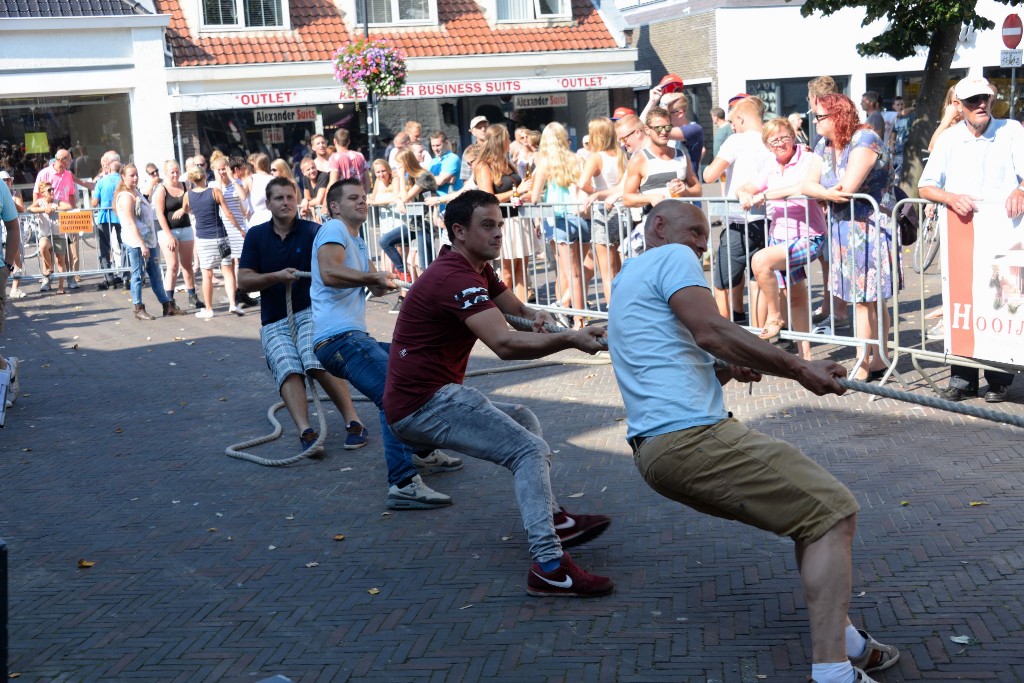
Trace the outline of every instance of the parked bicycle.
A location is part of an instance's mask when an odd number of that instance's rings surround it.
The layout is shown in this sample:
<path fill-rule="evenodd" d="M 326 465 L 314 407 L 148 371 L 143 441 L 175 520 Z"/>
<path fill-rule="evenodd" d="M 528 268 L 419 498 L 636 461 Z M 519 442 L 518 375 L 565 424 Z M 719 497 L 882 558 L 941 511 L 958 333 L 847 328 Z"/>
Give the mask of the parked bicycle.
<path fill-rule="evenodd" d="M 913 259 L 913 268 L 916 273 L 924 273 L 933 262 L 938 252 L 940 243 L 939 212 L 932 206 L 928 206 L 925 210 L 920 232 L 918 239 L 914 246 Z"/>

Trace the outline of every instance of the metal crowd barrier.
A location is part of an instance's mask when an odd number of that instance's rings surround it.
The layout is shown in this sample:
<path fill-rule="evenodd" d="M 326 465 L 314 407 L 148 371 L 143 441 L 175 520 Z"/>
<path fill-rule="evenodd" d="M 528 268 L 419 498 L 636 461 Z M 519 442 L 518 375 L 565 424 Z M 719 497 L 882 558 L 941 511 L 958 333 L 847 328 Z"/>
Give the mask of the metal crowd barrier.
<path fill-rule="evenodd" d="M 947 353 L 944 344 L 944 338 L 927 339 L 928 309 L 937 307 L 945 311 L 944 288 L 940 287 L 937 294 L 929 294 L 926 284 L 941 284 L 945 277 L 942 258 L 935 259 L 936 247 L 945 235 L 939 228 L 945 224 L 939 217 L 947 210 L 945 206 L 924 200 L 908 198 L 897 202 L 893 208 L 891 218 L 894 223 L 907 206 L 913 207 L 918 219 L 919 230 L 912 257 L 915 268 L 920 270 L 920 277 L 915 299 L 910 300 L 907 310 L 918 322 L 905 324 L 899 322 L 901 316 L 896 316 L 893 327 L 892 362 L 894 367 L 901 356 L 908 356 L 916 372 L 935 390 L 939 390 L 930 373 L 922 367 L 921 362 L 937 363 L 943 365 L 958 365 L 985 370 L 1013 373 L 1021 373 L 1024 367 L 993 363 Z M 895 301 L 896 310 L 900 311 L 900 296 Z"/>
<path fill-rule="evenodd" d="M 48 274 L 52 279 L 127 273 L 128 269 L 126 255 L 122 255 L 119 242 L 115 236 L 111 234 L 112 265 L 104 268 L 100 258 L 96 219 L 102 209 L 75 209 L 51 214 L 27 212 L 18 215 L 21 232 L 21 245 L 19 269 L 11 279 L 23 281 L 43 280 Z M 66 265 L 64 272 L 59 272 L 60 255 Z"/>
<path fill-rule="evenodd" d="M 581 205 L 542 204 L 500 205 L 506 220 L 502 254 L 495 262 L 496 272 L 531 305 L 556 315 L 607 320 L 610 283 L 622 262 L 644 248 L 644 212 L 616 205 L 608 208 L 598 201 L 584 212 Z M 399 249 L 405 261 L 413 250 L 427 249 L 432 256 L 446 239 L 437 208 L 423 203 L 408 203 L 401 212 L 393 207 L 372 207 L 365 229 L 366 242 L 379 267 L 392 268 L 379 241 L 390 234 L 391 244 Z M 825 334 L 814 334 L 809 330 L 784 329 L 779 336 L 792 341 L 845 346 L 859 350 L 857 363 L 851 372 L 856 372 L 868 347 L 890 348 L 881 323 L 876 336 L 857 329 L 853 304 L 848 313 L 853 327 L 850 334 L 837 333 L 834 327 Z M 729 217 L 742 221 L 744 231 L 750 230 L 750 222 L 736 199 L 717 197 L 682 198 L 681 201 L 698 204 L 716 226 L 712 230 L 706 269 L 714 273 L 719 257 L 719 244 L 729 229 Z M 851 211 L 867 203 L 870 222 L 890 231 L 892 249 L 884 251 L 881 240 L 874 240 L 874 262 L 888 264 L 893 273 L 894 290 L 898 290 L 900 261 L 893 231 L 877 204 L 869 195 L 853 195 Z M 807 271 L 807 295 L 803 302 L 803 318 L 810 324 L 816 292 L 827 296 L 827 286 L 813 285 L 812 263 L 803 266 Z M 887 301 L 881 296 L 881 280 L 875 281 L 876 293 L 863 298 L 874 301 L 879 321 L 888 313 L 895 329 L 895 296 Z M 749 302 L 749 275 L 745 275 L 747 329 L 759 332 L 763 322 Z M 791 323 L 795 320 L 792 296 L 786 301 L 785 318 Z M 417 263 L 403 263 L 409 281 L 415 281 Z M 827 230 L 823 253 L 832 254 L 832 230 Z M 793 266 L 787 262 L 787 281 L 791 282 Z M 432 233 L 433 247 L 422 236 Z M 727 246 L 724 257 L 728 259 L 733 255 Z M 854 295 L 860 284 L 854 279 Z M 826 223 L 831 225 L 831 215 L 826 215 Z M 744 259 L 749 265 L 750 253 Z"/>

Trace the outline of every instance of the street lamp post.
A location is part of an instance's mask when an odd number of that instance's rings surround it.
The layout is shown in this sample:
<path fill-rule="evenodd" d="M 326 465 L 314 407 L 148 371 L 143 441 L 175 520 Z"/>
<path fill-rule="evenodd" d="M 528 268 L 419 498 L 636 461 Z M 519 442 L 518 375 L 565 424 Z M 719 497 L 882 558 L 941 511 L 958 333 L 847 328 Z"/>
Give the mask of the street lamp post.
<path fill-rule="evenodd" d="M 371 164 L 375 157 L 375 139 L 379 132 L 379 125 L 376 96 L 374 92 L 368 89 L 367 98 L 367 124 L 368 146 L 368 157 Z M 364 21 L 364 36 L 368 41 L 369 37 L 369 22 L 368 5 L 367 0 L 361 0 L 361 4 Z"/>

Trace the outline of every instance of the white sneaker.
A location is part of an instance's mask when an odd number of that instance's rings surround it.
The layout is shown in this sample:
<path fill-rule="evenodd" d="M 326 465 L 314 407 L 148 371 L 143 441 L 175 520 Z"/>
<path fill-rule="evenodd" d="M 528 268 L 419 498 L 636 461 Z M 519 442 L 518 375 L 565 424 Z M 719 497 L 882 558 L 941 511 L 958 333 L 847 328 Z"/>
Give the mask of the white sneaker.
<path fill-rule="evenodd" d="M 10 404 L 13 404 L 16 400 L 20 392 L 20 385 L 18 373 L 19 361 L 17 358 L 12 356 L 7 359 L 8 367 L 11 373 L 8 396 L 7 399 Z"/>
<path fill-rule="evenodd" d="M 449 505 L 453 502 L 450 497 L 444 494 L 434 491 L 425 484 L 417 474 L 407 486 L 400 488 L 395 485 L 390 486 L 386 502 L 387 508 L 400 510 L 409 509 L 431 509 Z"/>
<path fill-rule="evenodd" d="M 80 286 L 76 280 L 72 277 L 68 279 L 68 288 L 71 290 L 76 290 L 80 289 Z"/>
<path fill-rule="evenodd" d="M 944 320 L 941 319 L 931 327 L 926 330 L 926 339 L 931 340 L 942 340 L 945 338 L 944 329 Z"/>
<path fill-rule="evenodd" d="M 235 305 L 229 307 L 229 312 L 233 313 L 238 316 L 244 316 L 245 313 L 239 306 Z"/>
<path fill-rule="evenodd" d="M 429 475 L 437 473 L 458 471 L 463 468 L 463 462 L 458 458 L 448 455 L 440 450 L 434 450 L 425 457 L 421 457 L 415 454 L 412 455 L 412 462 L 419 472 L 420 475 Z"/>
<path fill-rule="evenodd" d="M 23 298 L 26 296 L 26 292 L 20 288 L 18 289 L 12 289 L 9 294 L 10 298 Z"/>
<path fill-rule="evenodd" d="M 212 310 L 204 308 L 194 314 L 196 317 L 202 319 L 209 319 L 215 316 Z"/>

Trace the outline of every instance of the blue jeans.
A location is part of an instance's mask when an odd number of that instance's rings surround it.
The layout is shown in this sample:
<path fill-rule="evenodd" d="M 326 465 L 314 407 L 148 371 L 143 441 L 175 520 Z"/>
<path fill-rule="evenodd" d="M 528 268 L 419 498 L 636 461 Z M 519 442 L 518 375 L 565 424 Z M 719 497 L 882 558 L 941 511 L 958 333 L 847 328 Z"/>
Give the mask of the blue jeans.
<path fill-rule="evenodd" d="M 416 232 L 418 259 L 419 265 L 421 269 L 426 269 L 433 261 L 435 257 L 434 240 L 434 227 L 428 223 Z"/>
<path fill-rule="evenodd" d="M 515 493 L 530 546 L 531 555 L 538 563 L 561 558 L 562 551 L 553 523 L 553 513 L 558 510 L 551 488 L 550 477 L 550 448 L 542 437 L 540 425 L 535 415 L 523 405 L 492 402 L 477 390 L 458 384 L 448 384 L 440 389 L 424 406 L 392 425 L 392 429 L 403 441 L 417 446 L 450 449 L 506 467 L 513 473 Z"/>
<path fill-rule="evenodd" d="M 149 259 L 142 260 L 142 248 L 125 246 L 131 272 L 131 280 L 130 289 L 132 302 L 137 305 L 142 303 L 143 276 L 144 270 L 148 276 L 152 290 L 161 304 L 165 303 L 171 300 L 164 289 L 159 263 L 157 259 L 159 254 L 159 247 L 150 248 Z"/>
<path fill-rule="evenodd" d="M 316 349 L 316 356 L 325 369 L 333 375 L 346 380 L 373 402 L 378 407 L 385 458 L 388 470 L 388 484 L 393 485 L 417 475 L 417 470 L 411 461 L 414 451 L 397 438 L 387 424 L 382 407 L 382 399 L 385 385 L 387 364 L 390 345 L 378 342 L 366 333 L 359 331 L 349 331 L 331 339 Z"/>
<path fill-rule="evenodd" d="M 401 244 L 407 249 L 411 243 L 411 238 L 408 228 L 404 225 L 386 232 L 379 238 L 379 244 L 384 252 L 391 261 L 398 273 L 405 273 L 405 267 L 404 260 L 396 245 Z"/>

